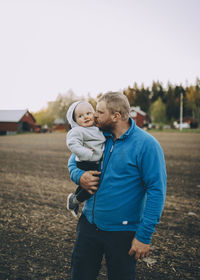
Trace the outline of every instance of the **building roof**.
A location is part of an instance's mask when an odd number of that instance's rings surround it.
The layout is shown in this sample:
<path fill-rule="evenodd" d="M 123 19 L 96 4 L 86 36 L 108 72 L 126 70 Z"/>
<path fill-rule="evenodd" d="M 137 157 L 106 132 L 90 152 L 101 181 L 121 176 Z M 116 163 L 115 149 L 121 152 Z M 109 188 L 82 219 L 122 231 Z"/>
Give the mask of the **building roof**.
<path fill-rule="evenodd" d="M 27 110 L 0 110 L 0 122 L 19 122 L 24 115 L 29 111 Z"/>
<path fill-rule="evenodd" d="M 62 119 L 58 118 L 54 120 L 53 124 L 57 125 L 64 124 L 65 124 L 65 121 Z"/>
<path fill-rule="evenodd" d="M 131 112 L 134 111 L 144 116 L 146 116 L 146 113 L 145 112 L 141 110 L 139 106 L 135 106 L 137 107 L 132 106 L 131 108 L 130 106 L 130 110 Z"/>

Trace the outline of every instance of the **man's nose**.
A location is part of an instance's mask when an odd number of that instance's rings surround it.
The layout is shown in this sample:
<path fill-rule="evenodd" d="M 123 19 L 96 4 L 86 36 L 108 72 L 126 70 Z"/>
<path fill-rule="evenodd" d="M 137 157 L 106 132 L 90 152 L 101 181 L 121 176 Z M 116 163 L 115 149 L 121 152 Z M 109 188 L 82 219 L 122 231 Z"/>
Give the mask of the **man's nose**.
<path fill-rule="evenodd" d="M 94 116 L 96 119 L 97 115 L 97 112 L 94 112 Z"/>

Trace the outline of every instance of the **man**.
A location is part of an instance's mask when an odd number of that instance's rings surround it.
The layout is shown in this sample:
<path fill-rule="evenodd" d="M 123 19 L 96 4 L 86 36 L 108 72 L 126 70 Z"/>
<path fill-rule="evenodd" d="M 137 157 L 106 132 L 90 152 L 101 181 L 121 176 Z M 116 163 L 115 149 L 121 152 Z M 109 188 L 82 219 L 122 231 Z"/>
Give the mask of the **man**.
<path fill-rule="evenodd" d="M 166 170 L 163 152 L 158 142 L 150 135 L 135 125 L 135 123 L 129 116 L 130 105 L 127 99 L 122 93 L 110 92 L 103 95 L 98 101 L 95 114 L 96 126 L 103 130 L 106 138 L 104 157 L 101 163 L 100 172 L 96 171 L 83 171 L 77 168 L 75 161 L 74 156 L 70 158 L 68 166 L 72 180 L 93 195 L 86 202 L 77 226 L 77 234 L 72 257 L 71 280 L 96 280 L 100 268 L 103 255 L 105 256 L 109 280 L 133 280 L 135 276 L 135 267 L 137 259 L 147 256 L 149 252 L 151 239 L 152 235 L 159 220 L 163 209 L 166 192 Z"/>

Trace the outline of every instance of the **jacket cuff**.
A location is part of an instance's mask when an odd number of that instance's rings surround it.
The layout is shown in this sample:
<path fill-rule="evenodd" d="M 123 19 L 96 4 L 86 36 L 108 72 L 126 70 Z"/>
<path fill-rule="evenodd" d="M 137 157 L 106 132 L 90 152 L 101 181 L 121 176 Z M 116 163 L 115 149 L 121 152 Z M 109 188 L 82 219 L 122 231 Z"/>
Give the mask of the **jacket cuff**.
<path fill-rule="evenodd" d="M 80 179 L 80 178 L 85 171 L 81 170 L 82 169 L 77 169 L 76 172 L 76 174 L 73 174 L 73 171 L 72 173 L 70 177 L 70 178 L 75 184 L 79 185 Z"/>
<path fill-rule="evenodd" d="M 141 235 L 136 232 L 135 238 L 139 241 L 145 244 L 150 244 L 151 242 L 152 236 L 145 236 L 145 237 Z"/>

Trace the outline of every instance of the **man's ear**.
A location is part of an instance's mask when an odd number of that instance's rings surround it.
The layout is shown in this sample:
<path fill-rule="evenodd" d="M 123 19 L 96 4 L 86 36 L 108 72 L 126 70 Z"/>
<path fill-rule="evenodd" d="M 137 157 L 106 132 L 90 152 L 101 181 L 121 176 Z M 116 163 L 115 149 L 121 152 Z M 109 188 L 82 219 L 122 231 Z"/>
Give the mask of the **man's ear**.
<path fill-rule="evenodd" d="M 115 112 L 113 115 L 113 121 L 115 122 L 119 120 L 120 118 L 121 120 L 121 114 L 119 112 Z"/>

